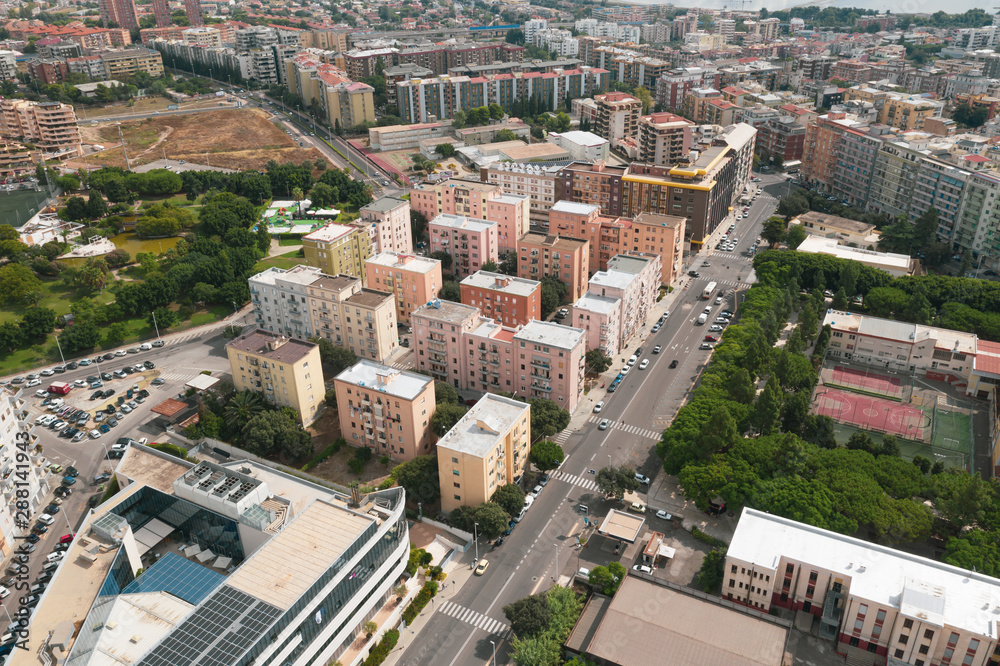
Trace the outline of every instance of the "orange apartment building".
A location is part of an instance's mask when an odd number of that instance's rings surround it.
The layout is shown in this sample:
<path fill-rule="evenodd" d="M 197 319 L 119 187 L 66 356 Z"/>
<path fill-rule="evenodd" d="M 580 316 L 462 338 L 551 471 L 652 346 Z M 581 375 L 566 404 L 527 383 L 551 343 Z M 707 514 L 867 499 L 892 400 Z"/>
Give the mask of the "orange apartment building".
<path fill-rule="evenodd" d="M 528 232 L 530 225 L 530 197 L 526 195 L 514 194 L 503 194 L 487 202 L 487 214 L 485 219 L 496 222 L 498 226 L 497 230 L 499 251 L 503 253 L 515 250 L 519 239 Z"/>
<path fill-rule="evenodd" d="M 505 326 L 513 328 L 524 325 L 534 319 L 541 319 L 541 283 L 538 281 L 480 270 L 460 282 L 461 302 L 480 309 L 482 315 L 490 318 Z"/>
<path fill-rule="evenodd" d="M 397 313 L 397 322 L 409 325 L 412 311 L 436 298 L 443 282 L 441 260 L 416 255 L 391 252 L 383 252 L 365 261 L 366 283 L 370 288 L 394 294 Z"/>
<path fill-rule="evenodd" d="M 474 181 L 451 179 L 439 183 L 429 184 L 418 184 L 410 190 L 410 205 L 412 209 L 421 213 L 429 220 L 441 214 L 455 215 L 487 220 L 488 202 L 502 196 L 503 192 L 499 185 Z"/>
<path fill-rule="evenodd" d="M 518 244 L 517 255 L 517 268 L 519 277 L 536 280 L 546 276 L 554 277 L 567 286 L 567 299 L 573 303 L 586 292 L 589 278 L 590 241 L 569 236 L 552 235 L 530 232 L 522 237 Z"/>
<path fill-rule="evenodd" d="M 74 108 L 70 105 L 56 102 L 34 102 L 16 99 L 0 100 L 0 130 L 5 136 L 19 138 L 45 152 L 58 152 L 71 153 L 78 156 L 82 155 L 82 144 Z"/>
<path fill-rule="evenodd" d="M 803 177 L 810 181 L 827 184 L 832 182 L 839 158 L 841 137 L 849 128 L 861 124 L 848 118 L 845 112 L 831 112 L 817 118 L 808 124 L 807 128 L 802 166 Z"/>
<path fill-rule="evenodd" d="M 345 440 L 353 446 L 367 446 L 377 456 L 386 455 L 395 460 L 408 461 L 419 455 L 430 454 L 433 449 L 433 434 L 429 423 L 436 410 L 436 404 L 433 378 L 413 372 L 403 371 L 368 360 L 362 360 L 335 377 L 334 382 L 341 433 Z"/>
<path fill-rule="evenodd" d="M 723 598 L 767 613 L 773 606 L 817 616 L 819 640 L 827 640 L 835 651 L 856 666 L 884 664 L 916 666 L 958 665 L 985 666 L 997 663 L 997 615 L 995 599 L 1000 598 L 1000 582 L 996 578 L 745 507 L 727 553 L 722 591 Z"/>
<path fill-rule="evenodd" d="M 589 268 L 595 271 L 607 269 L 609 261 L 617 255 L 632 252 L 643 252 L 660 255 L 661 260 L 661 284 L 672 285 L 681 270 L 683 254 L 683 241 L 687 221 L 684 217 L 642 212 L 634 218 L 608 217 L 600 216 L 598 206 L 562 200 L 555 204 L 550 212 L 550 232 L 589 241 Z"/>

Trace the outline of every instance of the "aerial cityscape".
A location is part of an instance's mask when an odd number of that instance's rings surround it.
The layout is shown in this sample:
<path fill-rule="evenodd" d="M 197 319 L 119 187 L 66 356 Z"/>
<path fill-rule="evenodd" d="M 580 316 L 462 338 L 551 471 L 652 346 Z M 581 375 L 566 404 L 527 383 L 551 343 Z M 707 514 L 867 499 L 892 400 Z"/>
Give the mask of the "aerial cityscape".
<path fill-rule="evenodd" d="M 1000 7 L 849 0 L 799 5 L 714 0 L 692 7 L 638 0 L 386 0 L 303 3 L 280 0 L 0 0 L 0 655 L 0 663 L 18 666 L 650 666 L 1000 666 Z"/>

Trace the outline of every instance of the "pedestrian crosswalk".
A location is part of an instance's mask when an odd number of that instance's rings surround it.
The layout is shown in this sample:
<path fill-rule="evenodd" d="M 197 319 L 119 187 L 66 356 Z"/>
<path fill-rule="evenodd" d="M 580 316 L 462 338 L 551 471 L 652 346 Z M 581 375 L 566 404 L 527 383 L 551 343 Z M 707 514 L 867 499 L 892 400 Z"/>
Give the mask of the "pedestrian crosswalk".
<path fill-rule="evenodd" d="M 194 376 L 190 373 L 162 373 L 158 376 L 161 378 L 168 381 L 185 381 L 189 380 Z"/>
<path fill-rule="evenodd" d="M 510 627 L 505 623 L 462 606 L 449 601 L 446 601 L 438 607 L 438 611 L 458 620 L 472 625 L 498 637 L 502 640 L 508 638 L 510 634 Z"/>
<path fill-rule="evenodd" d="M 594 479 L 593 475 L 576 475 L 562 471 L 558 471 L 553 474 L 554 479 L 578 486 L 586 490 L 592 491 L 597 490 L 597 485 Z"/>
<path fill-rule="evenodd" d="M 659 439 L 662 433 L 656 431 L 615 421 L 609 421 L 609 427 L 615 429 L 631 434 L 633 434 L 653 439 Z M 603 420 L 599 415 L 589 417 L 588 422 L 593 423 L 597 423 Z"/>
<path fill-rule="evenodd" d="M 565 429 L 550 439 L 561 446 L 565 445 L 569 437 L 573 432 L 569 429 Z"/>

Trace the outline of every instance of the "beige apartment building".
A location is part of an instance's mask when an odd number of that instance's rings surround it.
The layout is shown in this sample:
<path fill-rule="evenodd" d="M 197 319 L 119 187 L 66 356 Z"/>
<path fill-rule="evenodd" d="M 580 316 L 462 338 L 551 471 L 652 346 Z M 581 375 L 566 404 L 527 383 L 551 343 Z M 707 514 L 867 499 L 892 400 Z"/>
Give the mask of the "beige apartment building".
<path fill-rule="evenodd" d="M 638 126 L 638 161 L 660 165 L 675 165 L 688 158 L 691 149 L 694 124 L 681 116 L 666 112 L 641 117 Z"/>
<path fill-rule="evenodd" d="M 557 199 L 557 195 L 560 167 L 535 164 L 520 164 L 512 162 L 496 162 L 481 169 L 481 179 L 502 188 L 502 193 L 524 195 L 530 197 L 530 221 L 545 228 L 548 224 L 549 211 Z"/>
<path fill-rule="evenodd" d="M 530 406 L 524 402 L 486 393 L 437 444 L 442 511 L 449 512 L 461 506 L 475 506 L 490 500 L 495 491 L 506 484 L 518 482 L 523 474 L 530 450 Z"/>
<path fill-rule="evenodd" d="M 627 93 L 621 92 L 610 92 L 605 94 L 595 96 L 596 114 L 594 125 L 594 133 L 606 139 L 613 145 L 617 145 L 623 139 L 634 137 L 638 131 L 638 124 L 642 110 L 642 102 L 637 98 Z"/>
<path fill-rule="evenodd" d="M 303 237 L 303 250 L 307 264 L 320 269 L 330 275 L 346 274 L 357 277 L 364 276 L 364 264 L 372 255 L 372 235 L 366 228 L 331 223 Z"/>
<path fill-rule="evenodd" d="M 424 375 L 400 370 L 363 359 L 334 378 L 341 434 L 351 446 L 367 446 L 377 456 L 386 455 L 395 460 L 406 461 L 432 452 L 433 436 L 430 426 L 430 420 L 436 410 L 434 380 Z"/>
<path fill-rule="evenodd" d="M 384 252 L 403 253 L 413 253 L 413 246 L 410 219 L 410 205 L 408 201 L 391 197 L 383 197 L 361 208 L 359 219 L 356 224 L 369 226 L 372 242 L 372 252 L 376 254 Z"/>
<path fill-rule="evenodd" d="M 745 507 L 727 553 L 722 591 L 723 598 L 768 613 L 773 606 L 817 616 L 819 640 L 826 639 L 834 650 L 854 665 L 933 666 L 942 665 L 985 666 L 992 663 L 997 645 L 996 599 L 1000 596 L 1000 582 L 995 578 Z"/>
<path fill-rule="evenodd" d="M 132 76 L 139 72 L 144 72 L 155 78 L 162 76 L 164 72 L 161 52 L 152 49 L 137 48 L 125 50 L 101 53 L 101 59 L 105 69 L 107 78 L 122 80 Z"/>
<path fill-rule="evenodd" d="M 248 282 L 257 325 L 271 332 L 301 339 L 323 337 L 335 345 L 351 349 L 357 356 L 383 362 L 399 347 L 394 293 L 364 288 L 361 279 L 346 275 L 329 276 L 315 267 L 300 265 L 287 270 L 273 267 L 249 278 Z"/>
<path fill-rule="evenodd" d="M 549 235 L 531 232 L 524 235 L 518 243 L 517 256 L 517 269 L 519 277 L 540 281 L 545 276 L 554 277 L 567 286 L 567 299 L 572 302 L 580 298 L 586 290 L 589 277 L 589 257 L 590 253 L 588 240 L 553 234 Z"/>
<path fill-rule="evenodd" d="M 269 402 L 275 405 L 291 407 L 299 416 L 300 425 L 306 426 L 312 423 L 325 396 L 325 388 L 318 343 L 288 337 L 258 328 L 241 335 L 226 345 L 235 391 L 250 391 L 261 395 Z"/>
<path fill-rule="evenodd" d="M 396 303 L 397 322 L 401 324 L 409 324 L 412 311 L 436 298 L 443 282 L 441 261 L 417 255 L 383 252 L 365 262 L 366 284 L 372 289 L 394 293 Z"/>
<path fill-rule="evenodd" d="M 70 105 L 56 102 L 33 102 L 17 99 L 0 99 L 0 117 L 2 121 L 0 132 L 7 137 L 20 139 L 45 152 L 64 152 L 82 156 L 82 144 L 74 108 Z"/>

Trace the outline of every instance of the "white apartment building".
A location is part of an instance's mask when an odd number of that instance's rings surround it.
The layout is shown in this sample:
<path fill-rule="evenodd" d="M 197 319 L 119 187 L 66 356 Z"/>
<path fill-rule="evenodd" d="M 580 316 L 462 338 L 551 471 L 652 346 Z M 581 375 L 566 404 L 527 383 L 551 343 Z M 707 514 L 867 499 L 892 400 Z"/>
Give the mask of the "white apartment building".
<path fill-rule="evenodd" d="M 0 50 L 0 80 L 16 80 L 16 62 L 14 53 L 12 51 Z"/>
<path fill-rule="evenodd" d="M 659 255 L 643 253 L 617 254 L 608 261 L 607 270 L 594 273 L 589 282 L 588 295 L 619 301 L 619 348 L 627 345 L 635 335 L 643 330 L 654 305 L 659 291 L 661 270 L 661 260 Z M 583 327 L 585 322 L 581 320 L 574 304 L 573 326 Z M 597 326 L 610 325 L 613 319 L 609 317 Z M 593 339 L 594 333 L 588 331 L 588 338 Z M 600 339 L 600 328 L 596 338 Z"/>
<path fill-rule="evenodd" d="M 49 490 L 49 478 L 53 473 L 37 464 L 42 459 L 42 451 L 36 448 L 36 437 L 29 432 L 29 425 L 24 419 L 26 415 L 22 389 L 12 393 L 8 390 L 0 388 L 0 472 L 2 476 L 2 491 L 4 500 L 0 509 L 0 556 L 9 557 L 20 544 L 15 539 L 28 533 L 33 523 L 28 519 L 37 512 Z M 17 510 L 17 501 L 25 501 L 23 513 Z M 19 517 L 23 522 L 18 526 Z"/>
<path fill-rule="evenodd" d="M 535 35 L 540 31 L 548 29 L 548 21 L 545 19 L 529 19 L 523 26 L 523 30 L 526 43 L 535 44 Z"/>
<path fill-rule="evenodd" d="M 372 253 L 377 254 L 383 252 L 406 253 L 413 253 L 413 247 L 410 220 L 410 205 L 409 201 L 392 197 L 383 197 L 361 208 L 358 225 L 364 224 L 368 225 L 372 241 Z"/>
<path fill-rule="evenodd" d="M 774 606 L 815 615 L 819 620 L 819 638 L 832 641 L 837 653 L 856 666 L 928 666 L 944 664 L 986 666 L 993 656 L 998 636 L 997 601 L 1000 597 L 1000 582 L 995 578 L 745 507 L 726 555 L 722 597 L 766 613 Z"/>
<path fill-rule="evenodd" d="M 608 158 L 610 144 L 608 140 L 590 132 L 574 130 L 561 133 L 548 133 L 547 140 L 569 152 L 571 157 L 575 160 L 580 160 L 592 162 Z"/>

